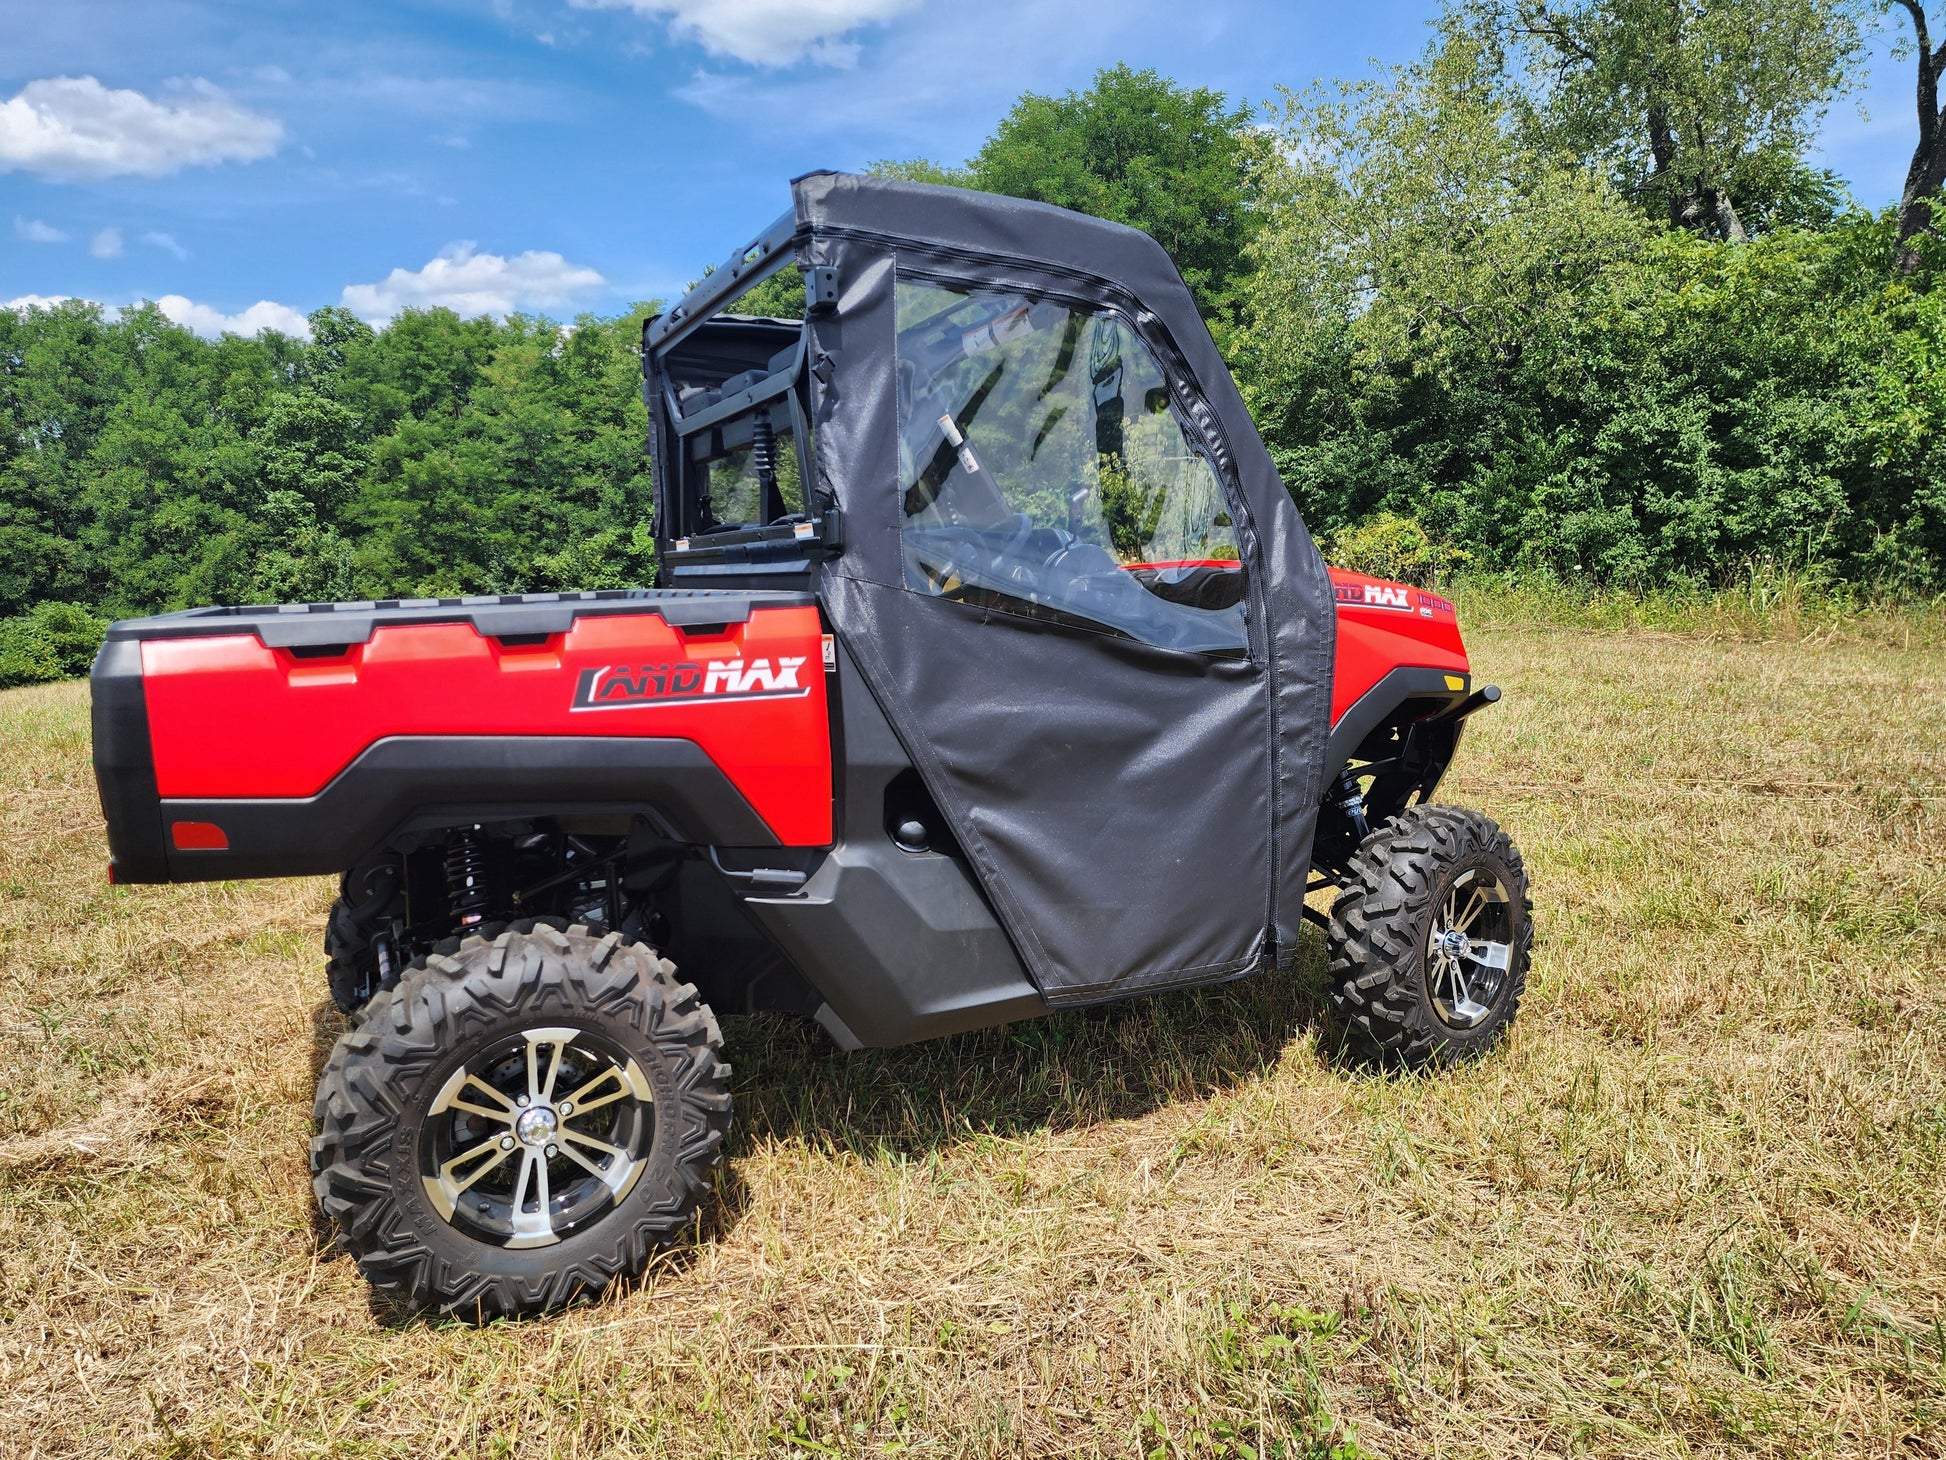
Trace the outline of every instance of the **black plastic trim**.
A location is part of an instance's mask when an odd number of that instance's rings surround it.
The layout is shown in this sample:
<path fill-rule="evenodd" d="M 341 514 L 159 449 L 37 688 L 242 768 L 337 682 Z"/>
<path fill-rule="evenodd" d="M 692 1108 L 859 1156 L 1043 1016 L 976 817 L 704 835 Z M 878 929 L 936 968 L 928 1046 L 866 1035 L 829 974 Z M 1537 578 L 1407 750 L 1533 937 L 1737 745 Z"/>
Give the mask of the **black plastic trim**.
<path fill-rule="evenodd" d="M 209 822 L 221 828 L 230 842 L 227 850 L 167 851 L 164 875 L 126 876 L 127 881 L 195 881 L 340 873 L 411 825 L 422 828 L 543 816 L 612 814 L 648 816 L 679 842 L 757 847 L 777 847 L 777 839 L 727 777 L 693 741 L 671 738 L 514 736 L 390 737 L 371 746 L 315 796 L 299 799 L 172 799 L 159 802 L 159 826 L 179 820 Z"/>
<path fill-rule="evenodd" d="M 776 564 L 784 564 L 784 570 L 801 571 L 809 560 L 836 555 L 841 534 L 836 508 L 807 523 L 779 523 L 673 540 L 665 551 L 664 564 L 673 574 L 708 564 L 732 564 L 750 571 L 780 571 Z M 809 532 L 800 536 L 797 529 L 808 526 Z"/>
<path fill-rule="evenodd" d="M 832 1018 L 858 1045 L 895 1046 L 1044 1014 L 1050 1011 L 962 858 L 947 851 L 911 852 L 894 845 L 885 823 L 886 790 L 912 763 L 843 643 L 838 643 L 833 689 L 837 705 L 834 745 L 839 771 L 836 808 L 841 839 L 796 892 L 786 896 L 746 896 L 742 906 L 824 999 Z"/>
<path fill-rule="evenodd" d="M 674 627 L 745 622 L 757 608 L 813 606 L 815 599 L 805 593 L 749 591 L 740 597 L 702 590 L 664 589 L 615 590 L 274 606 L 200 608 L 113 624 L 106 635 L 109 642 L 191 638 L 250 633 L 270 649 L 363 644 L 378 628 L 466 622 L 484 637 L 508 638 L 566 633 L 579 617 L 655 613 Z"/>
<path fill-rule="evenodd" d="M 644 346 L 651 351 L 666 351 L 726 302 L 769 275 L 779 271 L 795 257 L 790 250 L 798 229 L 794 208 L 780 215 L 756 239 L 736 252 L 725 264 L 709 274 L 666 312 L 644 324 Z"/>
<path fill-rule="evenodd" d="M 109 638 L 97 656 L 91 676 L 91 715 L 94 764 L 99 797 L 108 829 L 111 858 L 111 877 L 116 883 L 167 881 L 168 871 L 144 687 L 139 643 L 127 638 Z"/>
<path fill-rule="evenodd" d="M 1323 785 L 1330 786 L 1367 737 L 1401 702 L 1409 698 L 1438 698 L 1448 710 L 1467 698 L 1467 689 L 1454 690 L 1445 682 L 1450 675 L 1470 684 L 1469 675 L 1459 671 L 1411 666 L 1393 668 L 1354 702 L 1332 728 L 1326 747 Z"/>

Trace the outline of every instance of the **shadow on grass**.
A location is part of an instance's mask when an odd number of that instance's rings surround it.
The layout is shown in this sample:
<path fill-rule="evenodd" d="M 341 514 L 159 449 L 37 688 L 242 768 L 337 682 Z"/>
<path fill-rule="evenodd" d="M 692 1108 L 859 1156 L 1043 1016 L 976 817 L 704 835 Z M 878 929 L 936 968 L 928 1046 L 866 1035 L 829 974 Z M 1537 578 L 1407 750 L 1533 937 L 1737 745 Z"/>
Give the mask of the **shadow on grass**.
<path fill-rule="evenodd" d="M 1286 967 L 1215 988 L 1141 997 L 1098 1010 L 1066 1012 L 1008 1026 L 891 1050 L 837 1051 L 820 1030 L 803 1021 L 760 1015 L 726 1021 L 727 1053 L 733 1066 L 737 1121 L 730 1151 L 772 1138 L 865 1155 L 920 1156 L 980 1137 L 1081 1129 L 1103 1121 L 1136 1117 L 1178 1101 L 1205 1099 L 1275 1066 L 1293 1040 L 1322 1027 L 1324 940 L 1308 928 L 1294 959 Z"/>
<path fill-rule="evenodd" d="M 350 1023 L 330 999 L 326 998 L 318 1002 L 311 1011 L 310 1072 L 313 1084 L 321 1077 L 323 1068 L 337 1041 L 350 1027 Z"/>

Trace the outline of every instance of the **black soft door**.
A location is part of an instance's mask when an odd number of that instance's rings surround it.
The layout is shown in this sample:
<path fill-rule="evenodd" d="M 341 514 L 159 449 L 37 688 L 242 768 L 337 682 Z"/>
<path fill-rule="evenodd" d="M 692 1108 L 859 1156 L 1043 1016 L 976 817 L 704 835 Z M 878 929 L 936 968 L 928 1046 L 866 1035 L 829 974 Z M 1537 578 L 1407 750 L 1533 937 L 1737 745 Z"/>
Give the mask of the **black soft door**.
<path fill-rule="evenodd" d="M 1049 1002 L 1080 1003 L 1247 973 L 1294 932 L 1283 714 L 1264 537 L 1222 424 L 1163 321 L 1130 291 L 1047 259 L 970 255 L 914 239 L 877 247 L 853 235 L 812 251 L 837 269 L 841 296 L 835 316 L 812 324 L 817 448 L 823 490 L 844 508 L 847 550 L 824 579 L 830 617 L 889 714 Z"/>

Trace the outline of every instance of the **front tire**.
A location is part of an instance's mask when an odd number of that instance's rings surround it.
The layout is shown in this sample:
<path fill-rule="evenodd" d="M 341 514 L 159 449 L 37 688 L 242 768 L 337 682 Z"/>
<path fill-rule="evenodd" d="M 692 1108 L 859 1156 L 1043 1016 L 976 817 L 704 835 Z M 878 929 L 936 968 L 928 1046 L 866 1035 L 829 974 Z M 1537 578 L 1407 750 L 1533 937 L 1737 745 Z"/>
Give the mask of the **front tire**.
<path fill-rule="evenodd" d="M 1355 855 L 1330 917 L 1328 978 L 1330 1025 L 1341 1052 L 1357 1063 L 1387 1067 L 1447 1066 L 1480 1056 L 1500 1038 L 1514 1018 L 1525 986 L 1533 931 L 1528 880 L 1519 851 L 1497 824 L 1483 814 L 1451 806 L 1423 805 L 1410 808 L 1369 835 Z"/>
<path fill-rule="evenodd" d="M 437 953 L 367 1005 L 362 1022 L 338 1041 L 319 1081 L 311 1168 L 321 1208 L 373 1287 L 410 1308 L 480 1319 L 548 1311 L 642 1273 L 654 1252 L 693 1223 L 722 1152 L 732 1108 L 718 1023 L 693 986 L 676 981 L 673 966 L 642 943 L 529 920 Z"/>

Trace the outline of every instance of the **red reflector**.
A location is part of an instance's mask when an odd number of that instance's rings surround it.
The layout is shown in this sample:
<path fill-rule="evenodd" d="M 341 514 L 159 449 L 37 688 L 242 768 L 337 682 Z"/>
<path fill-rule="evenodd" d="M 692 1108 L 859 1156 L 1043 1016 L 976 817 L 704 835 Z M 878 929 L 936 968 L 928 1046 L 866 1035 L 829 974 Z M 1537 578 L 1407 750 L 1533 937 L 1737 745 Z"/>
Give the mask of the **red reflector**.
<path fill-rule="evenodd" d="M 117 871 L 116 864 L 112 861 L 108 864 L 107 875 L 108 882 L 112 886 L 117 884 Z"/>
<path fill-rule="evenodd" d="M 174 847 L 179 850 L 226 850 L 230 847 L 227 836 L 221 828 L 213 823 L 193 821 L 179 821 L 172 823 L 171 832 Z"/>

